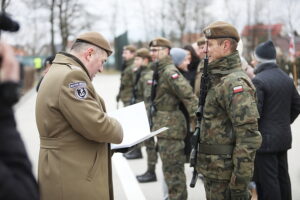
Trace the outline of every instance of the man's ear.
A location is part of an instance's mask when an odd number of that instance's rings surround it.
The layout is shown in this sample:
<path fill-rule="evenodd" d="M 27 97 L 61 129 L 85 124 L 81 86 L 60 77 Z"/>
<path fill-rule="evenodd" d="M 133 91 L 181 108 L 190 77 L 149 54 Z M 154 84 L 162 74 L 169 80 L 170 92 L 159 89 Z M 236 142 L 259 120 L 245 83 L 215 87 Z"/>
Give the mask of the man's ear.
<path fill-rule="evenodd" d="M 231 42 L 228 40 L 224 40 L 223 45 L 224 43 L 224 50 L 226 51 L 230 51 L 231 47 Z"/>
<path fill-rule="evenodd" d="M 88 62 L 90 60 L 94 50 L 93 48 L 89 47 L 89 49 L 88 47 L 84 53 L 84 57 Z"/>

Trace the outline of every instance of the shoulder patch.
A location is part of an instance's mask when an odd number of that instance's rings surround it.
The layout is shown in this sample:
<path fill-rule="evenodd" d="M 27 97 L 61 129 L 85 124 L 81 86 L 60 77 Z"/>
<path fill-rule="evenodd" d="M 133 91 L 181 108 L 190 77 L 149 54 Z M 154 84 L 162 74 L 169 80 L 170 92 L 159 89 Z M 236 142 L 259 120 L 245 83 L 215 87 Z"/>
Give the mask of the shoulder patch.
<path fill-rule="evenodd" d="M 233 88 L 233 93 L 239 93 L 244 91 L 242 90 L 244 90 L 242 85 L 238 86 L 237 86 Z"/>
<path fill-rule="evenodd" d="M 75 83 L 70 83 L 69 86 L 69 88 L 85 87 L 86 87 L 86 82 L 73 82 Z"/>
<path fill-rule="evenodd" d="M 69 86 L 69 88 L 73 88 L 75 89 L 74 92 L 76 98 L 79 99 L 85 99 L 88 95 L 88 91 L 86 87 L 86 82 L 73 82 L 75 83 L 70 83 Z"/>
<path fill-rule="evenodd" d="M 175 73 L 171 75 L 172 80 L 173 79 L 175 79 L 179 78 L 179 74 L 177 73 Z"/>

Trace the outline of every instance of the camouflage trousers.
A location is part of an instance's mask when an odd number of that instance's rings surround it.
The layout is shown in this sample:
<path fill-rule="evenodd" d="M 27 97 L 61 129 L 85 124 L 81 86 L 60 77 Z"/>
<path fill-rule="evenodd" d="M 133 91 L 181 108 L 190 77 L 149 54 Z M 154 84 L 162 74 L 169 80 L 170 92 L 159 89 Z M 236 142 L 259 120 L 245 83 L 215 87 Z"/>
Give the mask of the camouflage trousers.
<path fill-rule="evenodd" d="M 204 178 L 204 184 L 206 195 L 206 199 L 209 200 L 230 200 L 230 196 L 228 188 L 229 188 L 229 181 L 223 181 L 206 178 Z"/>
<path fill-rule="evenodd" d="M 146 147 L 147 159 L 148 171 L 153 171 L 153 172 L 155 171 L 155 167 L 157 162 L 158 154 L 157 156 L 157 151 L 154 139 L 154 137 L 153 137 L 149 139 L 144 142 L 144 144 Z"/>
<path fill-rule="evenodd" d="M 168 139 L 158 138 L 158 149 L 162 162 L 162 166 L 165 179 L 166 183 L 168 187 L 169 200 L 183 200 L 187 199 L 186 176 L 185 178 L 184 167 L 185 160 L 184 149 L 184 141 L 182 140 Z"/>

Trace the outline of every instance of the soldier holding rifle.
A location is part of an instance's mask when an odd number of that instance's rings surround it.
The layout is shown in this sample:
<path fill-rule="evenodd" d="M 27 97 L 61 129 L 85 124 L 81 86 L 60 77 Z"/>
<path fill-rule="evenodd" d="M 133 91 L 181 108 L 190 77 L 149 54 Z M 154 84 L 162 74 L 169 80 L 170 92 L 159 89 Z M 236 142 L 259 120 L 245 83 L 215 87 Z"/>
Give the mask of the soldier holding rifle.
<path fill-rule="evenodd" d="M 198 121 L 198 127 L 195 132 L 196 144 L 191 155 L 192 165 L 196 168 L 191 186 L 195 184 L 198 171 L 204 176 L 204 184 L 206 192 L 206 196 L 208 200 L 223 200 L 227 199 L 240 200 L 249 200 L 249 195 L 247 187 L 253 175 L 253 166 L 256 150 L 260 147 L 261 141 L 261 136 L 258 130 L 257 120 L 259 116 L 257 109 L 255 88 L 246 74 L 242 71 L 240 58 L 236 48 L 240 38 L 236 28 L 225 22 L 214 22 L 204 29 L 206 40 L 205 52 L 208 58 L 208 63 L 203 71 L 207 70 L 206 76 L 206 82 L 202 80 L 201 89 L 207 89 L 206 99 L 199 101 L 203 103 L 203 109 L 199 109 L 198 115 L 202 116 L 201 121 L 201 125 Z"/>

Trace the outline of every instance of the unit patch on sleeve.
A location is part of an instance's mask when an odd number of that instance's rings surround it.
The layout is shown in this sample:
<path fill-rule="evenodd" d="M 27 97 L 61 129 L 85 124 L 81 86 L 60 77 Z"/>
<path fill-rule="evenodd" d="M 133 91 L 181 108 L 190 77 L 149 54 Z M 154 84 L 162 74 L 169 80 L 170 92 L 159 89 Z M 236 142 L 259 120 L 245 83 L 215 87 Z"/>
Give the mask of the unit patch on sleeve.
<path fill-rule="evenodd" d="M 75 97 L 78 99 L 85 99 L 88 95 L 88 91 L 86 87 L 86 82 L 73 82 L 75 83 L 70 83 L 69 86 L 69 88 L 73 88 L 75 89 L 74 94 L 75 92 Z"/>
<path fill-rule="evenodd" d="M 171 75 L 172 79 L 177 79 L 179 76 L 179 74 L 177 73 L 175 73 Z"/>
<path fill-rule="evenodd" d="M 237 86 L 233 88 L 233 93 L 238 93 L 243 92 L 243 87 L 241 86 Z"/>

